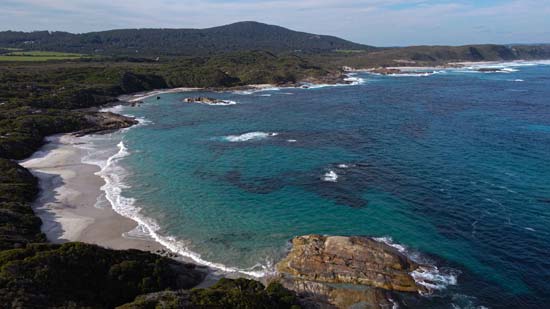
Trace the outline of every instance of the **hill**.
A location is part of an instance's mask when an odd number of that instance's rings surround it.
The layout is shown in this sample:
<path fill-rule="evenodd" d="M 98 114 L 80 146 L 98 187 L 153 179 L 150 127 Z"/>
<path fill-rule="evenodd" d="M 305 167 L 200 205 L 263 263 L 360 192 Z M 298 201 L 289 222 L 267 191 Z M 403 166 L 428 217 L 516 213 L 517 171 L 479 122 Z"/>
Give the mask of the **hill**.
<path fill-rule="evenodd" d="M 550 45 L 539 44 L 537 45 L 505 45 L 485 44 L 483 45 L 445 46 L 416 46 L 393 48 L 387 48 L 375 50 L 368 52 L 349 53 L 344 55 L 337 53 L 319 55 L 320 59 L 312 60 L 314 63 L 319 61 L 328 62 L 342 66 L 348 66 L 356 68 L 362 68 L 396 66 L 425 66 L 444 65 L 453 62 L 505 61 L 526 60 L 550 59 Z"/>
<path fill-rule="evenodd" d="M 336 37 L 293 31 L 282 27 L 255 22 L 239 22 L 234 24 L 204 29 L 127 29 L 75 34 L 64 32 L 51 32 L 47 31 L 25 32 L 5 31 L 0 33 L 0 47 L 4 48 L 66 52 L 86 54 L 154 56 L 164 55 L 181 56 L 202 56 L 230 52 L 257 50 L 262 50 L 276 53 L 296 51 L 309 52 L 326 52 L 338 50 L 372 50 L 372 47 L 351 42 Z"/>

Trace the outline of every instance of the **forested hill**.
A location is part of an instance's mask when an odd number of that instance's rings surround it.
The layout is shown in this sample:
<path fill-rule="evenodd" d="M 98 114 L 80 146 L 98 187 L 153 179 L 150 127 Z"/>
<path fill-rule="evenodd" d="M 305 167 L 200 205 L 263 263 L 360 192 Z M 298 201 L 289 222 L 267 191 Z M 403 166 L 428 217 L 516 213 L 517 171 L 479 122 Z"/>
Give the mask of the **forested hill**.
<path fill-rule="evenodd" d="M 293 31 L 282 27 L 255 22 L 241 22 L 218 27 L 203 29 L 130 29 L 74 34 L 66 32 L 50 32 L 46 31 L 24 32 L 5 31 L 0 33 L 0 47 L 52 51 L 57 51 L 90 54 L 156 56 L 164 55 L 193 56 L 201 56 L 229 52 L 255 50 L 263 50 L 277 53 L 290 51 L 315 52 L 325 52 L 339 50 L 372 50 L 372 47 L 351 42 L 336 37 Z"/>

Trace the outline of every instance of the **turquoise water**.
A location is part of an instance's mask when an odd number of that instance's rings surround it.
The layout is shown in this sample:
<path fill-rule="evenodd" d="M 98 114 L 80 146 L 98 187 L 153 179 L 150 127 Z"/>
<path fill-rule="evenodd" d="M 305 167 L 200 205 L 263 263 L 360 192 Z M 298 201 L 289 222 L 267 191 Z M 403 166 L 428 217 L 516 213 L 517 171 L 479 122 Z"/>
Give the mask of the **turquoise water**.
<path fill-rule="evenodd" d="M 121 139 L 127 151 L 116 162 L 125 175 L 120 208 L 139 207 L 145 224 L 154 225 L 155 232 L 172 246 L 195 253 L 194 258 L 257 274 L 269 272 L 288 247 L 288 242 L 293 236 L 311 233 L 384 237 L 406 247 L 408 253 L 424 262 L 439 266 L 436 294 L 417 300 L 418 306 L 447 307 L 452 303 L 458 306 L 519 307 L 543 307 L 550 299 L 550 240 L 550 65 L 506 65 L 507 73 L 482 74 L 468 70 L 442 71 L 430 76 L 379 76 L 359 73 L 360 85 L 306 89 L 274 89 L 260 92 L 182 93 L 165 94 L 147 99 L 140 107 L 124 107 L 123 112 L 147 119 L 148 123 L 110 137 Z M 235 101 L 235 105 L 217 106 L 183 103 L 182 98 L 200 95 Z"/>

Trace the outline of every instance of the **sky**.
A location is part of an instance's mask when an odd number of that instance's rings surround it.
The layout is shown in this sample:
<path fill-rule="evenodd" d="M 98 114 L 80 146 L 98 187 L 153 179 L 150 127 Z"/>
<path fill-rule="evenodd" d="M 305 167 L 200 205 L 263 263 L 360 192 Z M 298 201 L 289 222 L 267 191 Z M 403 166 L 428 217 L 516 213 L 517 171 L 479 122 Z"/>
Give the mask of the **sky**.
<path fill-rule="evenodd" d="M 65 31 L 77 33 L 125 28 L 204 28 L 242 21 L 255 21 L 278 25 L 300 31 L 337 36 L 360 43 L 378 46 L 432 45 L 456 45 L 482 43 L 550 43 L 550 0 L 355 0 L 272 0 L 264 1 L 242 0 L 119 0 L 0 0 L 0 30 L 10 30 L 29 31 L 38 30 Z"/>

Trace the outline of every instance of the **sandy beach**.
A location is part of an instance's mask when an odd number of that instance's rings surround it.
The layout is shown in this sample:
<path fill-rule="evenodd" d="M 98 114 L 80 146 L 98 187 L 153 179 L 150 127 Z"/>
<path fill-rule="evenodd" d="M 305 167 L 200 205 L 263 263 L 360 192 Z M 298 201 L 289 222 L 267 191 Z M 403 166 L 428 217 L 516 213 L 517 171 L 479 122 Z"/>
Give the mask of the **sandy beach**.
<path fill-rule="evenodd" d="M 21 162 L 23 166 L 29 169 L 39 180 L 41 193 L 33 206 L 35 212 L 43 221 L 42 230 L 50 242 L 57 243 L 76 241 L 90 243 L 113 249 L 138 249 L 146 251 L 154 251 L 164 248 L 155 241 L 144 239 L 124 237 L 123 234 L 132 230 L 137 227 L 137 223 L 130 219 L 117 214 L 110 206 L 99 207 L 95 206 L 98 200 L 103 194 L 100 188 L 105 184 L 102 178 L 94 173 L 99 172 L 99 167 L 82 163 L 81 159 L 84 151 L 74 145 L 79 143 L 79 138 L 71 134 L 53 136 L 47 139 L 50 141 L 30 158 Z"/>

